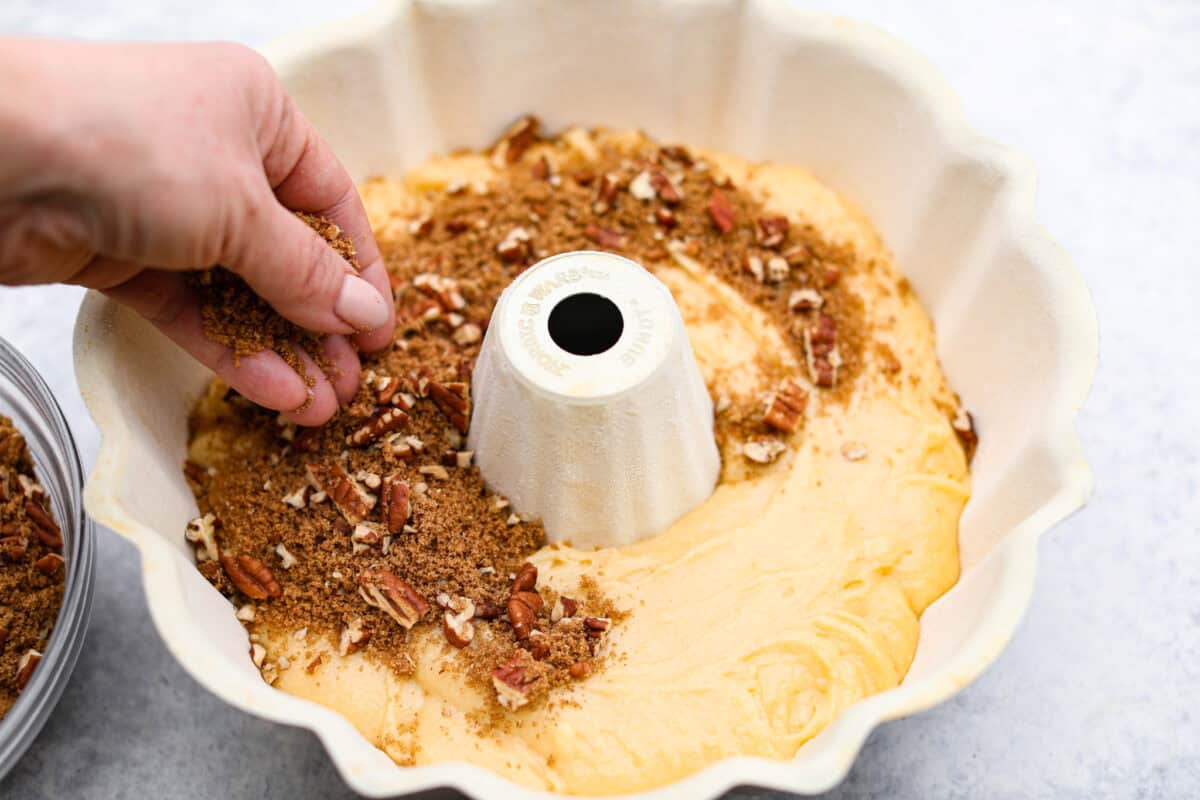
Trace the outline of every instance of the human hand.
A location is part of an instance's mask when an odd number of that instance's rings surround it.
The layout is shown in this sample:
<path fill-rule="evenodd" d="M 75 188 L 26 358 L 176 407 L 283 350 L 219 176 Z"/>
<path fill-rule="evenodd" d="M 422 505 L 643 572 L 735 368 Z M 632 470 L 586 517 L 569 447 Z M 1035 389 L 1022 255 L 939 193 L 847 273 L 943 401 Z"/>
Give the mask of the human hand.
<path fill-rule="evenodd" d="M 104 44 L 0 39 L 0 74 L 6 75 L 0 106 L 0 282 L 10 284 L 69 282 L 97 289 L 136 310 L 249 399 L 307 425 L 323 423 L 357 392 L 360 371 L 357 350 L 375 351 L 389 344 L 395 323 L 388 277 L 353 181 L 288 96 L 265 60 L 248 48 L 229 44 Z M 268 350 L 235 362 L 232 351 L 204 337 L 199 306 L 182 272 L 219 264 L 238 274 L 282 315 L 304 328 L 329 334 L 323 346 L 334 368 L 310 390 L 280 356 Z M 332 219 L 354 241 L 361 269 L 360 276 L 289 209 L 309 211 Z M 322 371 L 304 354 L 308 375 L 322 377 Z"/>

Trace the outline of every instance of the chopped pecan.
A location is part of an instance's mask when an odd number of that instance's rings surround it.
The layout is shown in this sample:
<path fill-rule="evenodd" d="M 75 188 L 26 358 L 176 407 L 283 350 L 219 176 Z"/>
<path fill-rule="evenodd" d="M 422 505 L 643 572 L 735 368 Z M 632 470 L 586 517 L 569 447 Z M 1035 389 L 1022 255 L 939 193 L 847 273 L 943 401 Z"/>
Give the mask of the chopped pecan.
<path fill-rule="evenodd" d="M 758 218 L 755 233 L 758 244 L 764 247 L 774 249 L 783 244 L 787 237 L 790 225 L 787 216 L 767 216 Z"/>
<path fill-rule="evenodd" d="M 434 402 L 455 428 L 464 434 L 468 432 L 470 415 L 470 388 L 467 383 L 459 382 L 440 383 L 435 381 L 430 381 L 428 389 L 430 395 Z"/>
<path fill-rule="evenodd" d="M 36 668 L 42 657 L 42 653 L 35 649 L 31 648 L 21 656 L 19 661 L 15 680 L 15 684 L 18 691 L 23 690 L 32 676 Z"/>
<path fill-rule="evenodd" d="M 837 326 L 835 320 L 828 315 L 821 313 L 813 325 L 804 329 L 804 341 L 807 365 L 810 377 L 814 384 L 823 388 L 829 388 L 835 385 L 837 368 L 841 362 L 836 346 L 837 336 Z"/>
<path fill-rule="evenodd" d="M 742 448 L 742 453 L 747 460 L 760 464 L 769 464 L 773 462 L 786 450 L 786 446 L 776 438 L 763 438 L 745 442 Z"/>
<path fill-rule="evenodd" d="M 219 551 L 215 536 L 216 518 L 211 512 L 190 521 L 185 530 L 185 538 L 197 546 L 195 557 L 198 562 L 209 561 L 216 561 L 219 555 Z"/>
<path fill-rule="evenodd" d="M 619 250 L 624 248 L 626 244 L 626 238 L 623 233 L 608 228 L 593 224 L 589 224 L 585 229 L 584 233 L 587 238 L 594 243 L 609 249 Z"/>
<path fill-rule="evenodd" d="M 765 282 L 766 276 L 764 265 L 761 257 L 749 254 L 744 257 L 743 264 L 743 271 L 749 274 L 756 279 L 759 283 Z"/>
<path fill-rule="evenodd" d="M 513 592 L 508 603 L 509 620 L 515 634 L 519 640 L 527 639 L 532 631 L 538 615 L 544 606 L 544 602 L 536 592 L 529 591 Z"/>
<path fill-rule="evenodd" d="M 518 226 L 511 229 L 502 241 L 497 244 L 496 251 L 502 260 L 509 263 L 514 263 L 522 261 L 529 255 L 531 244 L 531 235 L 525 227 Z"/>
<path fill-rule="evenodd" d="M 0 538 L 0 553 L 2 553 L 9 559 L 15 562 L 19 562 L 24 560 L 27 554 L 28 542 L 24 537 L 14 535 Z"/>
<path fill-rule="evenodd" d="M 602 175 L 597 184 L 592 206 L 595 213 L 601 215 L 605 214 L 612 209 L 621 186 L 620 176 L 612 171 Z"/>
<path fill-rule="evenodd" d="M 540 127 L 540 121 L 534 116 L 526 115 L 514 122 L 502 135 L 492 149 L 492 164 L 498 168 L 503 168 L 509 165 L 516 163 L 536 140 Z"/>
<path fill-rule="evenodd" d="M 58 525 L 36 500 L 26 499 L 24 507 L 27 516 L 32 523 L 39 539 L 48 547 L 57 549 L 63 547 L 63 541 L 61 537 L 61 530 Z"/>
<path fill-rule="evenodd" d="M 384 523 L 389 533 L 394 534 L 402 533 L 411 511 L 410 504 L 410 485 L 405 481 L 401 480 L 397 472 L 384 478 L 381 493 L 381 512 Z"/>
<path fill-rule="evenodd" d="M 511 588 L 512 593 L 533 591 L 536 587 L 538 576 L 538 571 L 536 566 L 529 562 L 525 562 L 519 569 L 513 582 Z"/>
<path fill-rule="evenodd" d="M 669 205 L 675 205 L 682 201 L 683 197 L 682 193 L 676 183 L 661 170 L 655 169 L 650 171 L 650 182 L 660 199 L 665 203 Z"/>
<path fill-rule="evenodd" d="M 308 464 L 307 471 L 309 479 L 318 490 L 325 492 L 348 523 L 353 526 L 363 521 L 375 503 L 375 497 L 361 487 L 355 479 L 338 463 L 331 466 Z"/>
<path fill-rule="evenodd" d="M 490 620 L 499 618 L 505 612 L 501 607 L 493 603 L 486 601 L 480 601 L 475 604 L 475 617 L 479 619 Z"/>
<path fill-rule="evenodd" d="M 694 161 L 688 149 L 681 145 L 667 145 L 659 148 L 658 152 L 660 159 L 664 159 L 676 162 L 685 167 L 689 167 L 693 165 Z"/>
<path fill-rule="evenodd" d="M 818 285 L 823 289 L 827 289 L 836 284 L 842 272 L 836 267 L 826 265 L 820 272 L 818 276 Z"/>
<path fill-rule="evenodd" d="M 652 183 L 650 174 L 647 170 L 643 170 L 632 179 L 629 185 L 629 192 L 636 199 L 643 201 L 648 201 L 652 200 L 656 197 L 657 192 Z"/>
<path fill-rule="evenodd" d="M 453 333 L 452 338 L 455 343 L 461 347 L 466 347 L 478 343 L 482 338 L 483 332 L 480 326 L 474 323 L 465 323 Z"/>
<path fill-rule="evenodd" d="M 476 610 L 474 604 L 469 598 L 459 597 L 449 601 L 449 606 L 444 613 L 443 622 L 444 634 L 450 644 L 457 648 L 464 648 L 470 644 L 474 636 L 474 628 L 471 622 L 475 615 Z"/>
<path fill-rule="evenodd" d="M 556 623 L 565 618 L 573 617 L 577 611 L 578 607 L 577 601 L 565 596 L 559 595 L 550 613 L 550 619 L 552 623 Z"/>
<path fill-rule="evenodd" d="M 611 625 L 611 621 L 607 618 L 593 617 L 588 617 L 583 620 L 587 636 L 591 638 L 599 638 L 608 630 Z"/>
<path fill-rule="evenodd" d="M 736 222 L 736 212 L 727 195 L 720 188 L 713 188 L 707 208 L 710 218 L 717 229 L 723 234 L 728 233 L 734 229 Z"/>
<path fill-rule="evenodd" d="M 581 660 L 572 663 L 568 668 L 568 672 L 571 677 L 578 680 L 584 679 L 590 675 L 591 671 L 591 664 L 587 661 Z"/>
<path fill-rule="evenodd" d="M 254 600 L 264 600 L 270 597 L 278 597 L 281 593 L 281 588 L 270 569 L 255 557 L 246 555 L 233 556 L 221 555 L 220 562 L 226 574 L 237 589 L 246 596 Z"/>
<path fill-rule="evenodd" d="M 353 653 L 366 644 L 370 637 L 370 630 L 366 627 L 364 618 L 360 616 L 352 618 L 342 629 L 339 635 L 338 651 L 341 656 L 346 656 Z"/>
<path fill-rule="evenodd" d="M 504 664 L 492 670 L 492 682 L 497 695 L 497 699 L 503 707 L 511 711 L 515 711 L 529 703 L 529 687 L 532 682 L 528 678 L 521 658 L 518 654 Z"/>
<path fill-rule="evenodd" d="M 535 660 L 542 661 L 549 657 L 551 649 L 546 636 L 535 630 L 531 635 L 527 643 L 527 649 L 530 654 Z"/>
<path fill-rule="evenodd" d="M 411 629 L 431 608 L 429 604 L 412 586 L 389 571 L 379 568 L 363 570 L 359 577 L 360 594 L 369 605 L 381 609 L 405 629 Z"/>
<path fill-rule="evenodd" d="M 962 446 L 968 465 L 972 460 L 978 445 L 978 436 L 973 415 L 961 407 L 952 421 L 952 426 Z"/>
<path fill-rule="evenodd" d="M 357 525 L 351 533 L 352 552 L 356 554 L 363 552 L 381 545 L 385 536 L 383 528 L 378 523 L 364 522 Z"/>
<path fill-rule="evenodd" d="M 766 278 L 768 282 L 775 283 L 780 283 L 788 278 L 790 271 L 790 267 L 786 259 L 779 256 L 772 256 L 766 262 Z"/>
<path fill-rule="evenodd" d="M 457 282 L 452 278 L 431 273 L 422 273 L 412 278 L 412 284 L 414 288 L 438 302 L 444 312 L 458 311 L 466 306 L 466 301 L 459 291 Z"/>
<path fill-rule="evenodd" d="M 655 220 L 657 224 L 667 229 L 674 228 L 678 223 L 677 219 L 673 211 L 667 208 L 657 208 L 654 213 Z"/>
<path fill-rule="evenodd" d="M 794 290 L 790 295 L 788 301 L 788 307 L 791 312 L 805 312 L 820 309 L 824 303 L 824 299 L 820 293 L 813 289 L 809 288 Z"/>
<path fill-rule="evenodd" d="M 47 575 L 54 575 L 61 569 L 64 564 L 64 560 L 60 555 L 53 553 L 48 553 L 35 562 L 35 566 L 38 570 Z"/>
<path fill-rule="evenodd" d="M 764 418 L 767 425 L 785 433 L 793 433 L 798 429 L 803 418 L 808 396 L 804 389 L 791 378 L 784 380 L 768 402 Z"/>
<path fill-rule="evenodd" d="M 353 430 L 346 438 L 346 443 L 355 446 L 362 446 L 370 444 L 387 434 L 397 430 L 406 424 L 409 416 L 401 408 L 389 407 L 379 408 L 358 427 Z"/>

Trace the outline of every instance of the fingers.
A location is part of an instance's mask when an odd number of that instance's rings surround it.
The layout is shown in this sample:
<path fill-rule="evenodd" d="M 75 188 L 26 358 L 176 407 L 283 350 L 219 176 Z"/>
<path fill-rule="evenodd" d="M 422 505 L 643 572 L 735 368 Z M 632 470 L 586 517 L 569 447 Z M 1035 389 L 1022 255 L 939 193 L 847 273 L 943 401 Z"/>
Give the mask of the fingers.
<path fill-rule="evenodd" d="M 277 198 L 286 207 L 312 212 L 331 219 L 354 243 L 362 277 L 374 286 L 387 303 L 389 313 L 384 323 L 374 330 L 355 336 L 355 343 L 361 350 L 372 352 L 381 349 L 391 341 L 395 320 L 391 289 L 381 255 L 354 182 L 328 146 L 286 95 L 280 95 L 284 110 L 278 116 L 278 124 L 269 139 L 264 157 L 264 169 Z"/>
<path fill-rule="evenodd" d="M 328 336 L 323 342 L 323 351 L 331 366 L 324 371 L 332 385 L 338 402 L 343 405 L 350 403 L 357 394 L 361 375 L 361 367 L 357 352 L 347 339 L 341 336 Z"/>
<path fill-rule="evenodd" d="M 317 426 L 327 421 L 337 412 L 338 402 L 333 386 L 309 354 L 299 347 L 295 347 L 294 351 L 303 363 L 305 374 L 314 380 L 309 389 L 309 401 L 298 408 L 283 411 L 284 417 L 300 425 L 309 426 Z"/>
<path fill-rule="evenodd" d="M 353 273 L 352 269 L 321 237 L 264 191 L 264 196 L 257 199 L 252 221 L 241 227 L 238 237 L 230 246 L 221 263 L 244 278 L 251 287 L 281 314 L 302 327 L 319 332 L 345 334 L 374 330 L 387 325 L 393 314 L 392 306 L 373 284 Z"/>
<path fill-rule="evenodd" d="M 329 420 L 337 411 L 338 399 L 333 386 L 307 354 L 297 348 L 308 375 L 316 381 L 312 389 L 277 353 L 266 351 L 236 359 L 230 349 L 210 340 L 204 335 L 199 308 L 193 295 L 182 276 L 165 271 L 147 270 L 127 281 L 113 286 L 93 286 L 114 299 L 133 308 L 199 361 L 219 375 L 234 389 L 256 404 L 285 413 L 288 418 L 305 425 L 319 425 Z M 330 337 L 325 350 L 342 374 L 336 378 L 340 385 L 352 376 L 356 387 L 359 367 L 352 349 L 343 337 Z"/>

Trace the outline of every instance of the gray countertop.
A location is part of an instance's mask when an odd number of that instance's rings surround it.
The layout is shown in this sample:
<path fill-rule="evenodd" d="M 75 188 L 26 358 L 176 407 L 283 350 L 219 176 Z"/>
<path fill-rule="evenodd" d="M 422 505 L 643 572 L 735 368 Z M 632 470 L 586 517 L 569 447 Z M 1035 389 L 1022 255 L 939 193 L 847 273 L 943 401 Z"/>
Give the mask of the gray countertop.
<path fill-rule="evenodd" d="M 1034 603 L 1010 647 L 983 677 L 952 700 L 928 712 L 879 728 L 835 797 L 1193 797 L 1200 793 L 1200 489 L 1200 346 L 1200 263 L 1200 6 L 1182 1 L 988 4 L 828 1 L 815 5 L 876 23 L 925 53 L 961 95 L 968 117 L 984 134 L 1026 152 L 1040 168 L 1040 218 L 1076 259 L 1094 294 L 1101 325 L 1101 367 L 1079 425 L 1098 488 L 1091 505 L 1044 538 Z M 84 653 L 57 711 L 20 765 L 0 786 L 3 798 L 350 797 L 314 736 L 234 711 L 196 685 L 169 656 L 150 624 L 134 548 L 106 530 L 100 534 L 95 612 Z M 109 38 L 227 38 L 255 44 L 287 31 L 361 9 L 366 1 L 247 3 L 236 0 L 6 0 L 0 7 L 0 32 Z M 77 393 L 71 367 L 70 331 L 81 292 L 72 288 L 0 289 L 0 332 L 30 357 L 60 397 L 88 464 L 95 458 L 98 437 Z M 767 795 L 743 789 L 741 799 Z"/>

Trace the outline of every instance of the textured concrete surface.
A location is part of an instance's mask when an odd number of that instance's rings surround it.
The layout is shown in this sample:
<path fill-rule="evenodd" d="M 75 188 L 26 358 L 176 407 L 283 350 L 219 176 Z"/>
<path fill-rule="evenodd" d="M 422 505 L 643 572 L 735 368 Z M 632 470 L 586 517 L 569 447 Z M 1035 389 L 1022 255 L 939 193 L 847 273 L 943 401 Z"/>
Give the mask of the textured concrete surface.
<path fill-rule="evenodd" d="M 951 4 L 831 0 L 814 5 L 874 22 L 923 51 L 948 77 L 980 131 L 1027 153 L 1039 166 L 1041 219 L 1077 260 L 1093 291 L 1102 324 L 1101 369 L 1080 425 L 1097 478 L 1097 495 L 1088 507 L 1044 539 L 1036 597 L 1020 632 L 992 670 L 955 699 L 925 714 L 886 725 L 872 736 L 847 781 L 830 795 L 837 798 L 1194 797 L 1200 792 L 1200 415 L 1195 406 L 1200 380 L 1197 254 L 1200 243 L 1200 6 L 1185 2 Z M 0 786 L 4 798 L 350 797 L 313 736 L 248 717 L 223 705 L 197 686 L 172 660 L 149 625 L 133 548 L 106 531 L 101 537 L 95 614 L 84 654 L 58 709 L 25 760 Z M 365 1 L 277 3 L 84 0 L 6 0 L 0 7 L 0 32 L 104 38 L 228 38 L 251 42 L 361 8 Z M 66 288 L 0 290 L 0 333 L 26 352 L 55 388 L 90 463 L 98 439 L 77 394 L 70 365 L 70 330 L 80 292 Z M 748 788 L 735 796 L 758 799 L 769 795 Z"/>

